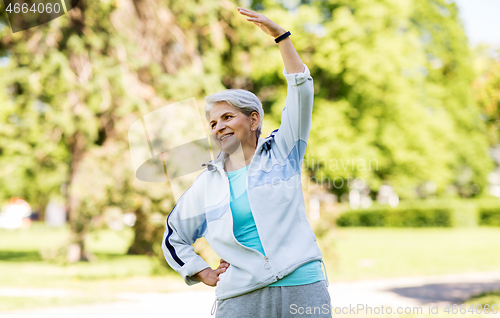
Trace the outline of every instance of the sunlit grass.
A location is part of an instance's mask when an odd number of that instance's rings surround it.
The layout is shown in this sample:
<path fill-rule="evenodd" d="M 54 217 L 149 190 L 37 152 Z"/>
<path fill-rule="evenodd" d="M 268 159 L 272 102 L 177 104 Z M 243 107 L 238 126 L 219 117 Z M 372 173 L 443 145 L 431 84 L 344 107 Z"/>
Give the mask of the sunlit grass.
<path fill-rule="evenodd" d="M 168 273 L 157 277 L 151 277 L 152 261 L 147 255 L 125 255 L 133 235 L 130 228 L 117 232 L 108 230 L 90 234 L 86 241 L 88 249 L 95 255 L 96 260 L 92 262 L 81 262 L 64 265 L 46 261 L 41 258 L 39 251 L 43 249 L 52 248 L 62 245 L 69 234 L 69 228 L 48 228 L 41 224 L 34 223 L 30 229 L 22 230 L 0 230 L 0 287 L 49 288 L 63 288 L 93 291 L 101 290 L 114 291 L 145 291 L 145 286 L 149 286 L 149 291 L 169 291 L 168 281 L 177 279 Z M 152 284 L 144 284 L 144 280 L 152 281 Z"/>
<path fill-rule="evenodd" d="M 483 309 L 486 306 L 491 310 L 495 311 L 500 312 L 500 290 L 498 291 L 494 291 L 481 293 L 472 297 L 466 303 L 466 304 L 475 306 L 480 305 Z"/>
<path fill-rule="evenodd" d="M 4 311 L 21 310 L 25 310 L 39 308 L 52 307 L 67 306 L 88 304 L 102 302 L 111 302 L 116 300 L 111 297 L 102 297 L 100 294 L 99 296 L 87 297 L 3 297 L 5 296 L 0 297 L 0 312 Z"/>
<path fill-rule="evenodd" d="M 39 300 L 34 297 L 0 297 L 0 311 L 27 308 L 36 308 L 47 305 L 54 306 L 88 303 L 100 301 L 112 301 L 115 294 L 121 292 L 168 292 L 185 288 L 185 284 L 179 275 L 171 272 L 156 276 L 151 276 L 152 261 L 148 256 L 138 255 L 125 255 L 133 235 L 130 228 L 117 232 L 108 230 L 89 235 L 87 239 L 87 247 L 96 257 L 96 262 L 81 262 L 74 264 L 62 265 L 43 260 L 39 254 L 40 250 L 61 245 L 70 233 L 68 228 L 56 229 L 48 228 L 41 224 L 34 223 L 29 230 L 0 230 L 0 288 L 58 288 L 80 292 L 82 297 L 47 297 Z M 465 229 L 435 228 L 335 228 L 318 240 L 323 253 L 330 281 L 345 281 L 361 279 L 421 275 L 434 275 L 465 272 L 498 270 L 500 266 L 500 228 L 480 227 Z M 218 259 L 216 255 L 209 264 L 214 265 Z M 399 317 L 417 317 L 409 315 L 403 315 Z M 200 288 L 196 285 L 189 290 Z"/>
<path fill-rule="evenodd" d="M 320 242 L 329 276 L 329 281 L 341 281 L 373 278 L 445 274 L 480 271 L 492 271 L 500 269 L 500 234 L 500 228 L 484 227 L 476 228 L 341 228 L 335 229 Z"/>

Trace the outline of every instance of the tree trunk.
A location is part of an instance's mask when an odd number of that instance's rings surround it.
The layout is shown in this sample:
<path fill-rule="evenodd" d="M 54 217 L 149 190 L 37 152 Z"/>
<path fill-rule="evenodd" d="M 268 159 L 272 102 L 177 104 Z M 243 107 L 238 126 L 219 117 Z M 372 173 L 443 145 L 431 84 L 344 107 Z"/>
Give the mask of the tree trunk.
<path fill-rule="evenodd" d="M 134 240 L 128 250 L 126 254 L 135 255 L 151 255 L 153 252 L 152 231 L 152 227 L 149 223 L 148 217 L 146 213 L 145 214 L 140 206 L 135 212 L 136 217 L 136 221 L 133 228 L 134 230 Z"/>
<path fill-rule="evenodd" d="M 49 200 L 48 201 L 49 196 L 47 195 L 43 195 L 38 198 L 38 202 L 36 207 L 35 207 L 38 212 L 38 220 L 42 222 L 44 222 L 45 218 L 45 214 L 46 208 L 48 204 Z"/>
<path fill-rule="evenodd" d="M 91 261 L 95 258 L 85 249 L 85 239 L 88 229 L 88 224 L 89 220 L 85 220 L 80 213 L 81 203 L 81 197 L 78 192 L 74 190 L 72 186 L 78 182 L 79 173 L 78 168 L 84 157 L 85 151 L 85 136 L 80 132 L 76 132 L 73 136 L 70 144 L 72 157 L 67 195 L 68 209 L 68 219 L 70 226 L 72 239 L 68 254 L 68 262 L 87 261 Z"/>

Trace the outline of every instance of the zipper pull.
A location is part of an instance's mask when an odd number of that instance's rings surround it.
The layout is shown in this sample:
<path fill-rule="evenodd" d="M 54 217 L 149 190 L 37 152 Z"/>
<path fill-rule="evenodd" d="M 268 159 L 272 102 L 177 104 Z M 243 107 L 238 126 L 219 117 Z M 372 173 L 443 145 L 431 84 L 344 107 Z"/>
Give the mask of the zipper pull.
<path fill-rule="evenodd" d="M 265 256 L 266 262 L 264 265 L 265 270 L 266 269 L 269 269 L 270 267 L 269 261 L 267 256 Z"/>

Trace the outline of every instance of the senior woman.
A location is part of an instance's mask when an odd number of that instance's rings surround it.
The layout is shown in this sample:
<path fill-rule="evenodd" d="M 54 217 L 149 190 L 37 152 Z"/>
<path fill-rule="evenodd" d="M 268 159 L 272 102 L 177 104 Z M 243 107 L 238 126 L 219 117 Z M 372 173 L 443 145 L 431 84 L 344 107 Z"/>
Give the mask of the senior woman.
<path fill-rule="evenodd" d="M 203 164 L 206 168 L 180 198 L 168 217 L 162 247 L 167 263 L 182 276 L 189 286 L 201 282 L 209 286 L 216 286 L 216 300 L 214 306 L 217 318 L 272 317 L 331 317 L 331 300 L 327 289 L 328 281 L 321 268 L 322 254 L 316 242 L 316 238 L 306 218 L 300 174 L 302 162 L 310 130 L 314 90 L 313 80 L 307 67 L 301 60 L 290 40 L 290 33 L 262 14 L 238 7 L 239 12 L 265 32 L 274 37 L 284 62 L 283 74 L 288 84 L 286 105 L 282 112 L 280 127 L 265 138 L 260 137 L 264 113 L 259 99 L 251 92 L 239 89 L 229 89 L 206 97 L 205 113 L 212 132 L 212 138 L 221 151 L 217 159 Z M 205 237 L 211 247 L 221 258 L 220 265 L 214 271 L 194 250 L 192 245 L 199 237 Z"/>

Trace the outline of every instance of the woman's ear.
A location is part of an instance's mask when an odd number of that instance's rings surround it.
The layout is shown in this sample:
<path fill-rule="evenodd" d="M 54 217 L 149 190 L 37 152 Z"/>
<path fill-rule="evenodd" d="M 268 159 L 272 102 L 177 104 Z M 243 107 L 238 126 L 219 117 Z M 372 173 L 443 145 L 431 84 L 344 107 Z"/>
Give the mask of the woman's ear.
<path fill-rule="evenodd" d="M 250 116 L 250 126 L 254 128 L 254 132 L 257 129 L 260 121 L 260 117 L 258 113 L 259 112 L 252 112 Z"/>

